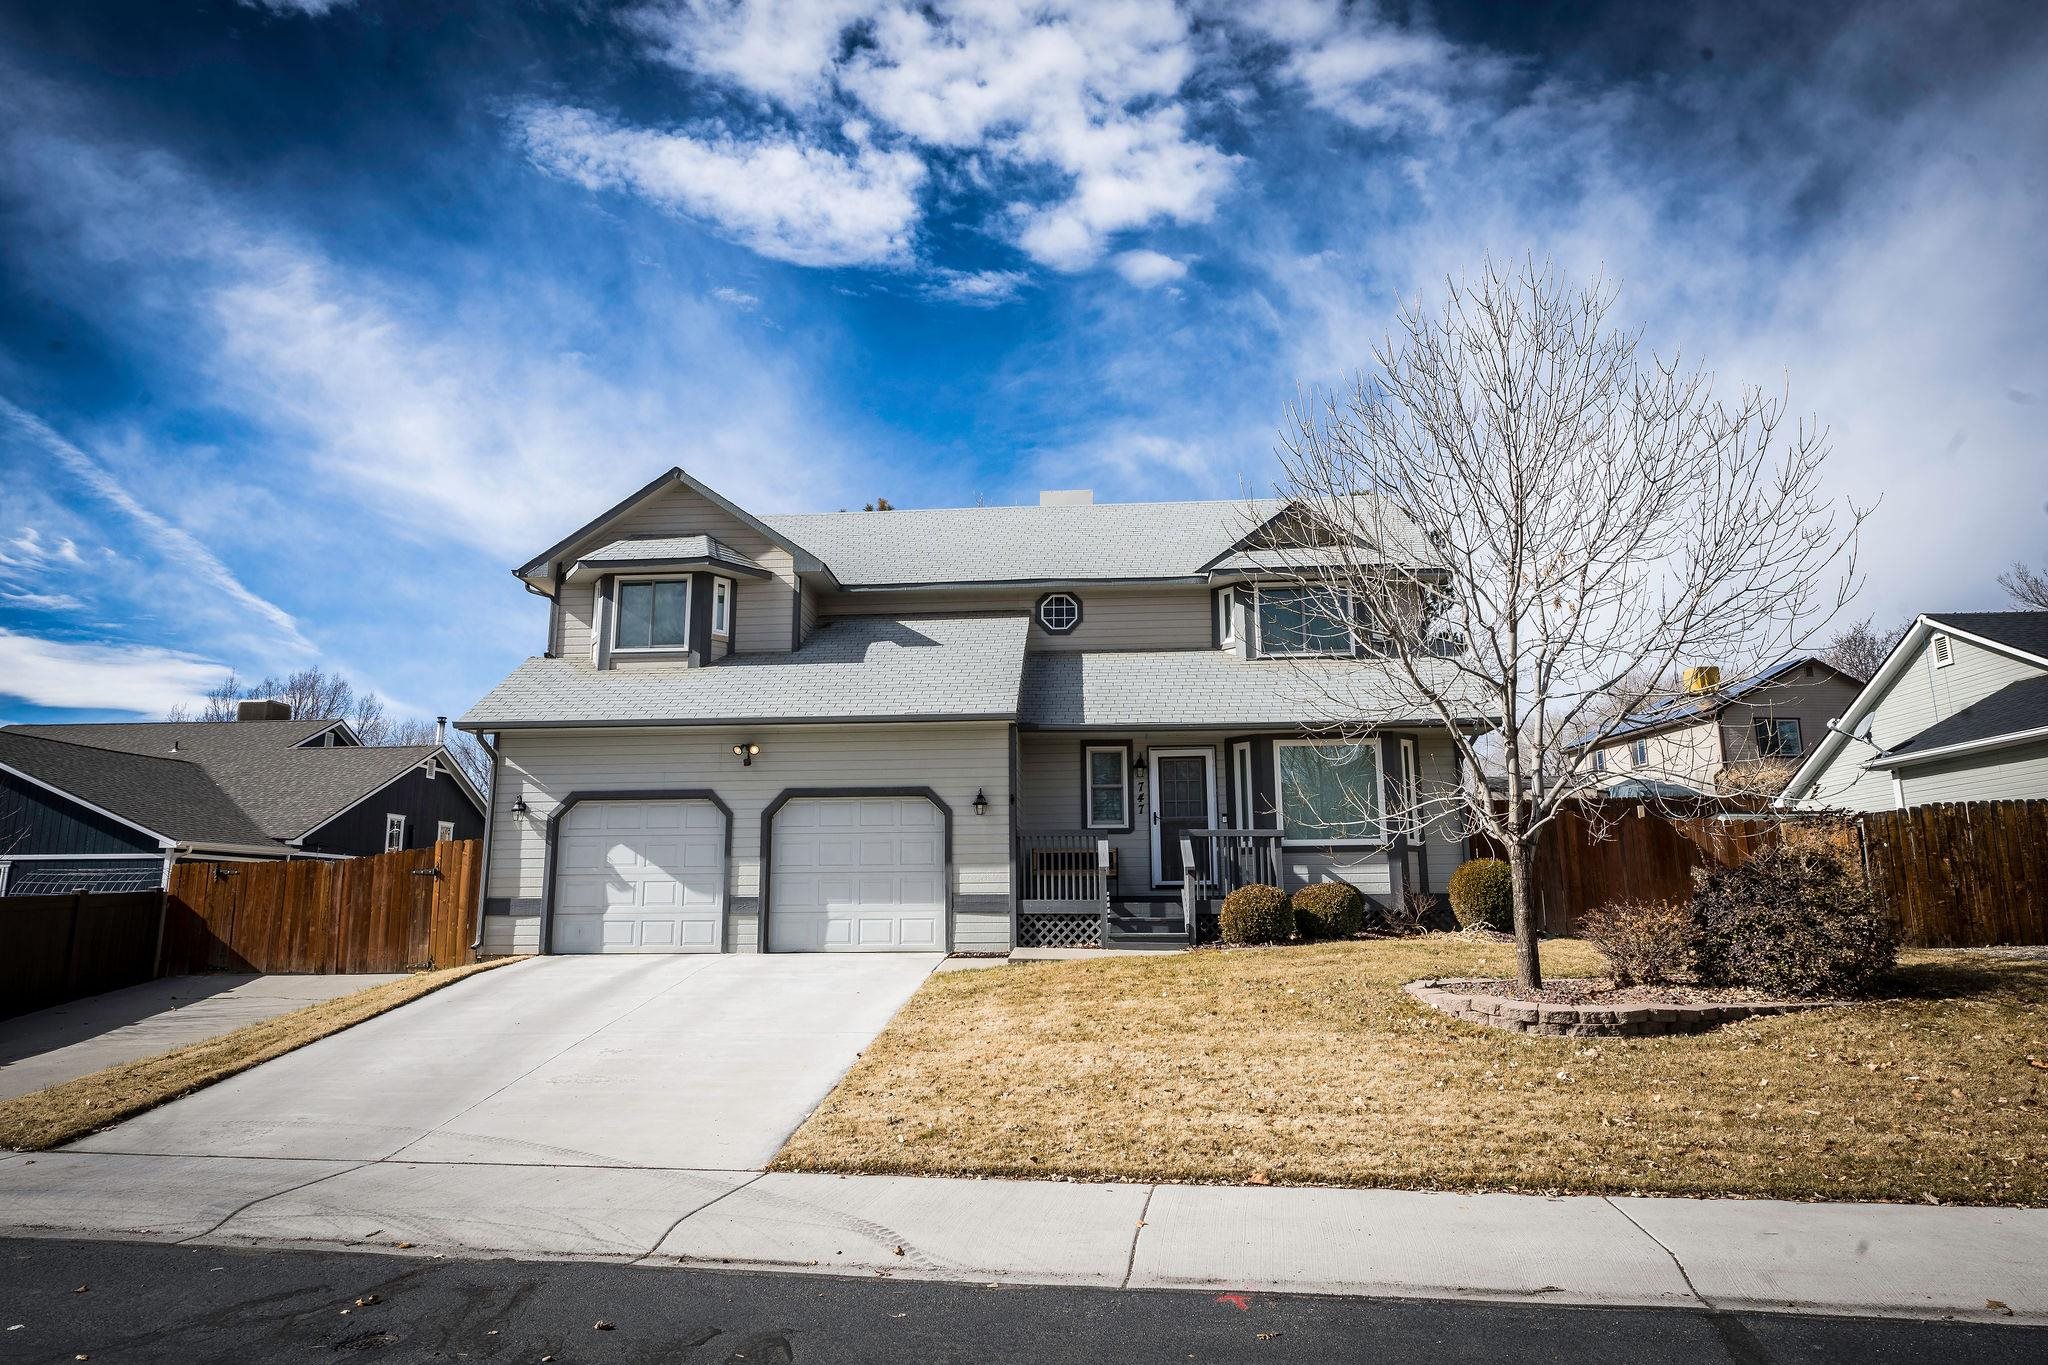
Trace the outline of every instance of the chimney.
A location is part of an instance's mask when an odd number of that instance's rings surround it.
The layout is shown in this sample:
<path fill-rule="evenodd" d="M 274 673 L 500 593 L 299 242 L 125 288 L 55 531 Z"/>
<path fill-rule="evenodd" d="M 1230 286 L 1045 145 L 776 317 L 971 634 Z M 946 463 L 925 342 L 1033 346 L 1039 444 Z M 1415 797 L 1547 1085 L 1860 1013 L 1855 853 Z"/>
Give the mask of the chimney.
<path fill-rule="evenodd" d="M 276 699 L 250 699 L 240 701 L 237 706 L 236 720 L 240 722 L 290 720 L 292 716 L 292 708 L 289 702 Z"/>
<path fill-rule="evenodd" d="M 434 741 L 437 746 L 445 746 L 447 742 L 447 716 L 436 716 Z"/>
<path fill-rule="evenodd" d="M 1683 679 L 1685 690 L 1693 694 L 1710 692 L 1718 688 L 1721 682 L 1721 669 L 1716 666 L 1697 666 L 1686 668 L 1683 672 Z"/>
<path fill-rule="evenodd" d="M 1093 491 L 1089 489 L 1075 490 L 1044 490 L 1040 492 L 1039 505 L 1043 507 L 1062 506 L 1086 506 L 1094 504 Z"/>

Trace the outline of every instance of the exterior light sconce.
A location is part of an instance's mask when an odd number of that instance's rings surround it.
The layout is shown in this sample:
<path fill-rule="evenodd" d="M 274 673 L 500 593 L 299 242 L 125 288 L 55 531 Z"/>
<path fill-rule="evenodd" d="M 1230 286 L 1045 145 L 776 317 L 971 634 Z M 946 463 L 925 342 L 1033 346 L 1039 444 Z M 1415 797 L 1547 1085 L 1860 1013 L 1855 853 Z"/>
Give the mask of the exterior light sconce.
<path fill-rule="evenodd" d="M 510 811 L 515 814 L 523 815 L 528 813 L 529 809 L 528 805 L 523 798 L 516 798 L 510 807 Z"/>
<path fill-rule="evenodd" d="M 753 760 L 762 751 L 758 743 L 746 742 L 733 745 L 732 753 L 741 760 L 742 766 L 751 766 Z"/>
<path fill-rule="evenodd" d="M 989 807 L 989 803 L 984 791 L 978 788 L 972 803 L 974 811 L 977 816 L 986 816 Z"/>

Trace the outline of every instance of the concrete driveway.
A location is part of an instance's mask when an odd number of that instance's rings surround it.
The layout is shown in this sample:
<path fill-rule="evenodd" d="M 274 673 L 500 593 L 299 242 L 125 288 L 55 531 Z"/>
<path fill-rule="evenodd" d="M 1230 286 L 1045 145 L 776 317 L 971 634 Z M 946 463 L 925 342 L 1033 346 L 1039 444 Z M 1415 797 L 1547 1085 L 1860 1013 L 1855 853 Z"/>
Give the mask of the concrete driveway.
<path fill-rule="evenodd" d="M 749 1171 L 761 1169 L 940 960 L 939 955 L 847 955 L 547 957 L 482 974 L 75 1144 L 69 1151 L 179 1156 Z"/>

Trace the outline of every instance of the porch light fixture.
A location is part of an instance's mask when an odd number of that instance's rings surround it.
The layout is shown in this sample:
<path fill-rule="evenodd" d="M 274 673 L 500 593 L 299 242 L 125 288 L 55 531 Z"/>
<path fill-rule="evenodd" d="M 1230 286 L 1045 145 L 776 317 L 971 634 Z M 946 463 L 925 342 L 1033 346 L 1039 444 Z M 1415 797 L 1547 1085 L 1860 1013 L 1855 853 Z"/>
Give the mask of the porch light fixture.
<path fill-rule="evenodd" d="M 741 760 L 742 766 L 751 766 L 752 761 L 762 751 L 757 743 L 746 742 L 733 745 L 732 753 Z"/>
<path fill-rule="evenodd" d="M 983 790 L 978 788 L 972 803 L 976 816 L 983 816 L 987 814 L 989 803 Z"/>
<path fill-rule="evenodd" d="M 527 813 L 529 809 L 528 805 L 523 798 L 516 798 L 510 807 L 511 813 L 523 815 Z"/>

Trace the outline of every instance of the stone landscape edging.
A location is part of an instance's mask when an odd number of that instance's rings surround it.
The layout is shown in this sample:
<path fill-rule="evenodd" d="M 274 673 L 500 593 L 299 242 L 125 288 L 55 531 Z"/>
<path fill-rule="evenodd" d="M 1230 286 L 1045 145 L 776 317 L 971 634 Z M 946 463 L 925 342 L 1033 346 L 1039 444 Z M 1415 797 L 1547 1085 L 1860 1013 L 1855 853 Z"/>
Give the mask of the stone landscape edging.
<path fill-rule="evenodd" d="M 1574 1004 L 1522 1001 L 1476 989 L 1457 989 L 1474 984 L 1466 980 L 1437 978 L 1409 982 L 1403 989 L 1419 1002 L 1454 1017 L 1497 1028 L 1529 1034 L 1566 1037 L 1654 1036 L 1698 1032 L 1741 1019 L 1809 1011 L 1838 1005 L 1838 1001 L 1761 1001 L 1680 1003 L 1631 1002 Z"/>

